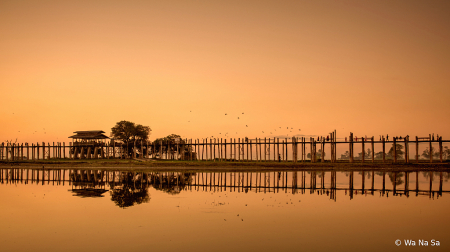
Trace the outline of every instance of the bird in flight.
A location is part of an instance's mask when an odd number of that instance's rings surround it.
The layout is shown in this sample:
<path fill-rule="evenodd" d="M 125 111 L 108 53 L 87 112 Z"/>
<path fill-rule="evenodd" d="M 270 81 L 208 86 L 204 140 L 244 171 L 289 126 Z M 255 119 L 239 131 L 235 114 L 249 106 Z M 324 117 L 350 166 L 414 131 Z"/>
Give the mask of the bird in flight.
<path fill-rule="evenodd" d="M 239 120 L 239 117 L 238 118 Z"/>
<path fill-rule="evenodd" d="M 248 125 L 245 126 L 248 127 Z"/>
<path fill-rule="evenodd" d="M 224 114 L 227 115 L 227 113 Z"/>

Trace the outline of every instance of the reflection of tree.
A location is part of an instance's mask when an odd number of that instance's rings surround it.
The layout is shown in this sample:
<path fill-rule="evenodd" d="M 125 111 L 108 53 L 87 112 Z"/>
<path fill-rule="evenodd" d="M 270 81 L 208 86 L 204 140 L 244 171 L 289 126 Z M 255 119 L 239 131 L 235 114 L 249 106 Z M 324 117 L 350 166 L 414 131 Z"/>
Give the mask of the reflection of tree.
<path fill-rule="evenodd" d="M 192 176 L 190 173 L 170 174 L 157 173 L 153 175 L 154 177 L 151 184 L 157 190 L 159 190 L 173 195 L 178 194 L 188 186 L 189 182 L 192 178 Z"/>
<path fill-rule="evenodd" d="M 139 204 L 145 203 L 149 202 L 150 198 L 148 194 L 148 183 L 141 183 L 146 180 L 147 174 L 137 174 L 130 172 L 123 172 L 119 178 L 119 182 L 114 182 L 110 184 L 111 190 L 111 199 L 118 207 L 124 208 Z"/>
<path fill-rule="evenodd" d="M 387 172 L 387 174 L 391 181 L 394 186 L 394 180 L 395 182 L 395 183 L 398 187 L 398 185 L 402 185 L 404 182 L 402 178 L 405 175 L 402 173 L 396 173 L 396 177 L 394 172 Z"/>

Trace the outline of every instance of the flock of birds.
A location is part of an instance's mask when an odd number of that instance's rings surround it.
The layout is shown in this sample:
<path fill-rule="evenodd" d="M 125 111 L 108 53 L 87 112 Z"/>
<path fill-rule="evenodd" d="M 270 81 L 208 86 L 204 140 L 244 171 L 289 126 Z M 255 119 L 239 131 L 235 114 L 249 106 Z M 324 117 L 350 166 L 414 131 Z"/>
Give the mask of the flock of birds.
<path fill-rule="evenodd" d="M 288 132 L 292 133 L 295 129 L 292 127 L 287 127 L 287 130 L 291 130 Z M 224 135 L 225 137 L 229 137 L 229 133 L 227 131 Z M 271 135 L 272 133 L 277 131 L 276 127 L 273 131 L 269 131 L 270 133 Z M 237 116 L 237 120 L 240 120 L 240 117 L 242 116 Z M 281 132 L 282 127 L 279 127 L 279 132 Z M 249 127 L 246 123 L 245 127 L 247 128 Z M 223 114 L 226 116 L 228 116 L 228 113 Z M 263 134 L 266 134 L 265 131 L 262 131 Z M 222 135 L 221 131 L 220 133 L 217 134 Z M 301 131 L 300 127 L 298 130 L 299 131 Z M 242 115 L 244 115 L 244 112 L 242 112 Z M 214 138 L 214 136 L 211 136 L 211 138 Z M 193 110 L 190 110 L 190 114 L 192 111 Z M 190 121 L 191 120 L 187 121 L 190 122 Z M 238 134 L 238 132 L 235 133 Z M 289 136 L 289 134 L 286 135 Z"/>

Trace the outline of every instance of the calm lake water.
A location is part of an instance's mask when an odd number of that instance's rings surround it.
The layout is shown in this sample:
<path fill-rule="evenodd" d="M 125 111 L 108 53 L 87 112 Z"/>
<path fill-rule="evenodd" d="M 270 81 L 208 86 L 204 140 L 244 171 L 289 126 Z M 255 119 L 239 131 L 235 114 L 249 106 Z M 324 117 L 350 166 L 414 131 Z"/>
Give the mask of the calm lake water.
<path fill-rule="evenodd" d="M 191 173 L 146 171 L 134 172 L 108 170 L 36 169 L 1 169 L 0 195 L 2 202 L 0 209 L 0 251 L 405 251 L 418 250 L 449 251 L 450 247 L 450 193 L 449 172 L 402 172 L 356 171 L 350 172 L 310 171 Z M 407 240 L 415 242 L 416 247 L 404 246 Z M 397 238 L 401 243 L 400 247 L 395 245 Z"/>

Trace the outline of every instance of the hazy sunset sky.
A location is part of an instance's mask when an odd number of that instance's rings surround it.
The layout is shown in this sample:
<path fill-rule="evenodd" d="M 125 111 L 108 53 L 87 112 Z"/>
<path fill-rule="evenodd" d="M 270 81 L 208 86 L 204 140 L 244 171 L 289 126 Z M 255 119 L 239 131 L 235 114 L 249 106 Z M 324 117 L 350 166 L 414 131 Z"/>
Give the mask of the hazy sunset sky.
<path fill-rule="evenodd" d="M 346 137 L 351 131 L 357 136 L 401 135 L 424 136 L 434 132 L 450 139 L 450 1 L 153 1 L 0 1 L 0 87 L 2 100 L 0 112 L 0 142 L 17 138 L 18 142 L 71 141 L 67 137 L 80 130 L 104 130 L 108 136 L 116 122 L 126 120 L 152 127 L 151 140 L 174 133 L 186 138 L 225 137 L 265 137 L 302 135 L 325 135 L 336 129 L 339 137 Z"/>

